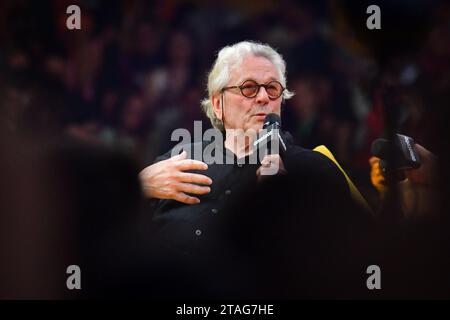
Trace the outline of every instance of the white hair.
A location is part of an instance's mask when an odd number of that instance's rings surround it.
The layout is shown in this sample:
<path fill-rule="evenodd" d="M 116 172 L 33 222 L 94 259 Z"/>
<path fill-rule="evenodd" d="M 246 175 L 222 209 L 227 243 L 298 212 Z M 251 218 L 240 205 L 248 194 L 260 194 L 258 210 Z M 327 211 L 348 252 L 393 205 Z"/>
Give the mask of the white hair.
<path fill-rule="evenodd" d="M 270 61 L 275 67 L 279 74 L 280 83 L 286 88 L 286 66 L 285 62 L 280 54 L 267 44 L 263 44 L 251 41 L 243 41 L 230 46 L 223 47 L 219 52 L 212 69 L 209 73 L 207 86 L 208 94 L 208 98 L 203 99 L 201 103 L 203 110 L 215 128 L 224 131 L 224 126 L 222 122 L 216 115 L 213 109 L 212 100 L 212 96 L 220 92 L 228 83 L 230 76 L 231 69 L 240 67 L 244 59 L 249 56 L 262 57 Z M 282 98 L 289 99 L 295 94 L 287 89 L 283 91 Z"/>

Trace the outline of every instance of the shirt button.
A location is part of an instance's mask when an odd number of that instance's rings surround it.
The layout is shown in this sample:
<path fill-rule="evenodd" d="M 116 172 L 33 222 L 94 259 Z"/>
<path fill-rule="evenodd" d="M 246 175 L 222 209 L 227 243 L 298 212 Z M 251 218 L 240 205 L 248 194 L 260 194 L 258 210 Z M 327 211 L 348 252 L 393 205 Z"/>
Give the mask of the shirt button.
<path fill-rule="evenodd" d="M 230 195 L 231 194 L 231 190 L 227 189 L 225 192 L 225 195 Z"/>
<path fill-rule="evenodd" d="M 200 229 L 197 229 L 195 232 L 196 235 L 199 236 L 203 233 L 202 232 Z"/>
<path fill-rule="evenodd" d="M 218 213 L 218 209 L 214 208 L 212 210 L 211 208 L 211 212 L 214 214 L 217 214 Z"/>

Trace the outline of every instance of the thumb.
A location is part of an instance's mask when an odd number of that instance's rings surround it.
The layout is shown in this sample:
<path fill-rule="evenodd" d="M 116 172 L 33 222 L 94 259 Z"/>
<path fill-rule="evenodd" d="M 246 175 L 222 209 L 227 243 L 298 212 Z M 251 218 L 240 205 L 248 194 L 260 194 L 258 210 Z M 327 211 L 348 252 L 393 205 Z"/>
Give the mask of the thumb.
<path fill-rule="evenodd" d="M 260 182 L 262 178 L 261 171 L 261 167 L 259 167 L 256 172 L 257 182 Z"/>

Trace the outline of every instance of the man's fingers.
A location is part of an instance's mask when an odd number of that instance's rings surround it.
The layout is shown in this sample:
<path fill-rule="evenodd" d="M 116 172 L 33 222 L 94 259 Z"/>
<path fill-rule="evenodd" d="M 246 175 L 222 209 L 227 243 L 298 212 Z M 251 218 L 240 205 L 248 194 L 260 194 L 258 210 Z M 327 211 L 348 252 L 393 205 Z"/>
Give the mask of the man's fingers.
<path fill-rule="evenodd" d="M 203 162 L 198 160 L 188 159 L 183 159 L 185 160 L 181 160 L 177 166 L 179 170 L 183 171 L 188 170 L 207 170 L 208 168 L 207 164 Z"/>
<path fill-rule="evenodd" d="M 189 196 L 181 191 L 174 196 L 174 200 L 187 204 L 195 204 L 200 203 L 200 200 L 198 198 Z"/>
<path fill-rule="evenodd" d="M 266 160 L 262 162 L 261 163 L 261 167 L 266 167 L 266 168 L 270 167 L 270 166 L 272 162 L 271 160 Z"/>
<path fill-rule="evenodd" d="M 209 193 L 211 191 L 210 187 L 204 186 L 200 186 L 193 184 L 185 183 L 181 183 L 183 184 L 180 184 L 179 190 L 186 193 L 201 195 Z"/>
<path fill-rule="evenodd" d="M 262 165 L 266 167 L 269 167 L 271 163 L 278 163 L 280 160 L 281 159 L 279 155 L 277 154 L 273 154 L 271 155 L 266 155 L 261 162 L 261 166 Z"/>
<path fill-rule="evenodd" d="M 187 183 L 194 183 L 198 184 L 211 185 L 213 180 L 206 176 L 201 174 L 189 173 L 181 172 L 180 175 L 181 181 Z"/>
<path fill-rule="evenodd" d="M 268 177 L 263 175 L 262 176 L 261 171 L 262 167 L 259 167 L 256 172 L 257 180 L 258 183 L 260 183 L 265 179 Z"/>

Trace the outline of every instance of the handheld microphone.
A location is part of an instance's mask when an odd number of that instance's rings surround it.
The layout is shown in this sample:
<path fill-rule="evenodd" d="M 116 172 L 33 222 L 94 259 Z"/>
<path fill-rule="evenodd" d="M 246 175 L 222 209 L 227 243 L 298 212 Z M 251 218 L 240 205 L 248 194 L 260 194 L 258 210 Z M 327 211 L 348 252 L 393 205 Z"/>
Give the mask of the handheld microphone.
<path fill-rule="evenodd" d="M 416 169 L 420 167 L 421 163 L 420 158 L 415 147 L 415 143 L 413 139 L 405 135 L 396 134 L 391 146 L 388 140 L 384 139 L 377 139 L 372 143 L 371 150 L 372 154 L 380 159 L 380 167 L 383 174 L 385 174 L 388 170 L 399 171 L 410 169 Z"/>
<path fill-rule="evenodd" d="M 274 113 L 269 113 L 265 118 L 263 126 L 263 129 L 258 136 L 258 138 L 253 144 L 254 150 L 264 150 L 264 148 L 267 148 L 267 154 L 279 154 L 283 158 L 284 155 L 287 149 L 286 144 L 280 134 L 281 128 L 281 120 L 280 116 Z"/>

